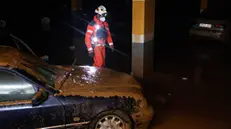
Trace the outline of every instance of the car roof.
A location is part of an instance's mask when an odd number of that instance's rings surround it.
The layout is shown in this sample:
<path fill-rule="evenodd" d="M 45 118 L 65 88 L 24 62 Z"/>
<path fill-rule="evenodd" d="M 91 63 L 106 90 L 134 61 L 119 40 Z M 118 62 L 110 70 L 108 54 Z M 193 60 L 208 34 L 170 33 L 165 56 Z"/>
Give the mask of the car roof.
<path fill-rule="evenodd" d="M 6 66 L 16 68 L 19 66 L 20 62 L 20 55 L 19 51 L 15 48 L 8 46 L 4 46 L 0 45 L 0 66 L 3 67 L 8 67 Z"/>

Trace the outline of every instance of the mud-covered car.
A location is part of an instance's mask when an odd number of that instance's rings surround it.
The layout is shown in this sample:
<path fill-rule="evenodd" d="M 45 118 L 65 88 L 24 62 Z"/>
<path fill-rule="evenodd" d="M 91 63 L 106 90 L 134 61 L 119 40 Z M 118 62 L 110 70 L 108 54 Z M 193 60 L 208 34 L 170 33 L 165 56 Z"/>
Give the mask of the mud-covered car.
<path fill-rule="evenodd" d="M 99 68 L 87 66 L 62 66 L 50 65 L 33 55 L 8 46 L 0 46 L 0 123 L 0 127 L 4 129 L 34 129 L 73 128 L 77 128 L 82 127 L 92 129 L 130 129 L 135 128 L 146 129 L 151 120 L 153 115 L 153 110 L 151 106 L 149 106 L 143 94 L 140 85 L 129 75 L 111 70 L 106 68 Z"/>

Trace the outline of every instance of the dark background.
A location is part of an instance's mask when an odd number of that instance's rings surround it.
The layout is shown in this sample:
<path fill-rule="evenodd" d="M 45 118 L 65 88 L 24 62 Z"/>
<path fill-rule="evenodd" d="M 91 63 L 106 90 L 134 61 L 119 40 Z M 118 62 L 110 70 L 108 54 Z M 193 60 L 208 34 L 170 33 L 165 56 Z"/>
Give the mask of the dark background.
<path fill-rule="evenodd" d="M 77 48 L 78 64 L 91 64 L 91 60 L 87 55 L 86 48 L 84 44 L 84 35 L 79 32 L 86 32 L 87 21 L 91 21 L 94 15 L 94 9 L 100 5 L 104 5 L 107 7 L 109 14 L 108 19 L 116 49 L 128 55 L 128 57 L 118 53 L 110 53 L 108 50 L 107 67 L 126 72 L 130 72 L 131 66 L 130 62 L 131 52 L 131 44 L 132 6 L 132 0 L 118 0 L 114 1 L 102 0 L 97 0 L 97 2 L 90 0 L 84 0 L 82 11 L 72 12 L 70 10 L 70 1 L 59 1 L 51 0 L 47 1 L 43 0 L 35 1 L 17 1 L 9 0 L 1 3 L 1 10 L 0 19 L 4 19 L 7 20 L 7 28 L 14 34 L 26 42 L 35 52 L 38 56 L 49 55 L 50 59 L 49 63 L 58 64 L 63 64 L 67 65 L 72 63 L 74 59 L 74 55 L 72 51 L 69 50 L 69 45 L 76 44 Z M 175 1 L 165 0 L 156 0 L 155 35 L 154 56 L 155 64 L 155 70 L 158 71 L 159 67 L 158 62 L 179 62 L 176 64 L 186 64 L 190 62 L 186 56 L 188 53 L 188 43 L 189 38 L 188 31 L 194 20 L 199 16 L 200 6 L 200 0 L 179 0 Z M 48 17 L 51 19 L 50 30 L 48 31 L 43 31 L 41 25 L 41 19 L 44 17 Z M 214 0 L 209 2 L 209 8 L 216 9 L 222 9 L 225 5 L 223 1 Z M 72 29 L 67 24 L 73 25 L 78 31 Z M 9 42 L 5 41 L 1 41 L 1 44 L 8 44 Z M 119 62 L 120 67 L 117 66 Z"/>
<path fill-rule="evenodd" d="M 193 38 L 189 36 L 189 29 L 199 15 L 200 11 L 200 0 L 156 0 L 155 34 L 154 51 L 154 71 L 150 80 L 152 83 L 148 82 L 142 83 L 147 98 L 157 112 L 153 120 L 153 124 L 154 128 L 170 128 L 174 127 L 185 128 L 208 129 L 206 128 L 230 129 L 231 104 L 230 97 L 230 81 L 231 71 L 230 67 L 231 63 L 230 58 L 231 54 L 230 47 L 226 46 L 220 42 Z M 131 65 L 131 38 L 132 14 L 131 10 L 132 0 L 96 0 L 84 0 L 83 11 L 73 12 L 70 11 L 70 3 L 65 0 L 61 1 L 53 0 L 20 1 L 7 0 L 1 1 L 0 8 L 0 19 L 7 20 L 7 29 L 11 32 L 25 41 L 35 52 L 39 56 L 46 54 L 50 56 L 49 63 L 68 65 L 72 63 L 74 59 L 74 53 L 69 50 L 69 46 L 75 44 L 76 48 L 77 65 L 86 64 L 91 64 L 91 58 L 88 57 L 87 50 L 84 43 L 84 36 L 80 32 L 86 32 L 87 21 L 92 20 L 94 13 L 94 9 L 101 4 L 106 6 L 109 12 L 109 23 L 116 49 L 128 55 L 128 57 L 116 52 L 112 53 L 107 50 L 107 67 L 120 71 L 130 73 Z M 229 16 L 229 12 L 230 2 L 223 0 L 209 0 L 208 9 L 213 12 L 211 16 L 215 17 L 223 15 Z M 41 18 L 45 16 L 50 17 L 51 21 L 50 31 L 43 31 L 41 24 Z M 14 45 L 7 35 L 0 40 L 0 45 Z M 67 24 L 73 25 L 75 30 L 70 28 Z"/>

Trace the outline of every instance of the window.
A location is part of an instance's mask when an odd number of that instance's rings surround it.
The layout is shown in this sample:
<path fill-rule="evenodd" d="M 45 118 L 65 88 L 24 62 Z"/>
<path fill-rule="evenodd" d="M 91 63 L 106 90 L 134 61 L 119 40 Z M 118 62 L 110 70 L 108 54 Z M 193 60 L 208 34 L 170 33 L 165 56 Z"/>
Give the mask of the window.
<path fill-rule="evenodd" d="M 26 80 L 19 76 L 10 72 L 4 71 L 0 71 L 0 102 L 12 101 L 23 100 L 31 100 L 34 94 L 35 94 L 35 90 L 32 84 L 26 81 Z"/>

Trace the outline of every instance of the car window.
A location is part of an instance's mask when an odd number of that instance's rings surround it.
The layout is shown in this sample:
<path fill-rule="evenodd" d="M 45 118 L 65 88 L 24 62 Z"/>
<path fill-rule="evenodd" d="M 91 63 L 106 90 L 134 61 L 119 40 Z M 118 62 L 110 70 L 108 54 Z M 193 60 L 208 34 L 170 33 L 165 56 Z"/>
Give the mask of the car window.
<path fill-rule="evenodd" d="M 32 84 L 27 81 L 23 78 L 17 75 L 10 72 L 4 71 L 0 71 L 0 102 L 12 101 L 25 100 L 31 100 L 36 91 L 35 90 Z"/>

